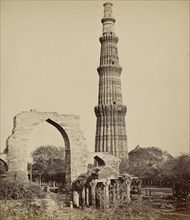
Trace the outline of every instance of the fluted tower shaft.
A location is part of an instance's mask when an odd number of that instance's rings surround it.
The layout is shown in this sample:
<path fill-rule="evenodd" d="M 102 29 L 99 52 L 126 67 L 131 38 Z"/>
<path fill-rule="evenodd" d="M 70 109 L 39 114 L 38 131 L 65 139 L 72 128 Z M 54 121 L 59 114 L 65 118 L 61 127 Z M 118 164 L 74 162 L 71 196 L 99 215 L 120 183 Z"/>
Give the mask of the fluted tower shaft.
<path fill-rule="evenodd" d="M 112 3 L 104 3 L 104 16 L 101 21 L 103 25 L 103 31 L 102 35 L 99 39 L 101 44 L 100 65 L 97 70 L 99 74 L 99 84 L 98 105 L 94 108 L 97 119 L 96 128 L 95 148 L 95 152 L 109 152 L 116 156 L 120 159 L 120 171 L 125 172 L 127 168 L 128 155 L 127 144 L 127 140 L 125 118 L 127 110 L 127 106 L 123 105 L 122 96 L 121 82 L 120 77 L 122 69 L 119 63 L 118 50 L 117 48 L 118 38 L 115 34 L 114 27 L 115 20 L 112 13 Z"/>

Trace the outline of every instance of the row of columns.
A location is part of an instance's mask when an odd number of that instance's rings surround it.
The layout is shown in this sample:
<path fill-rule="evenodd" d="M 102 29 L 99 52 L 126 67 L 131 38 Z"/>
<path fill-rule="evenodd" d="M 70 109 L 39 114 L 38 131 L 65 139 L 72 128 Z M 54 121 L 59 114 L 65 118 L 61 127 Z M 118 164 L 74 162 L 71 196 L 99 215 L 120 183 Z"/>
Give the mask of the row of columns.
<path fill-rule="evenodd" d="M 84 187 L 82 191 L 73 191 L 73 203 L 74 207 L 79 208 L 77 207 L 91 206 L 94 208 L 107 209 L 118 201 L 122 201 L 127 203 L 131 202 L 130 193 L 131 180 L 128 178 L 124 178 L 120 179 L 106 179 L 100 180 L 96 179 L 91 181 L 90 183 L 90 187 Z"/>

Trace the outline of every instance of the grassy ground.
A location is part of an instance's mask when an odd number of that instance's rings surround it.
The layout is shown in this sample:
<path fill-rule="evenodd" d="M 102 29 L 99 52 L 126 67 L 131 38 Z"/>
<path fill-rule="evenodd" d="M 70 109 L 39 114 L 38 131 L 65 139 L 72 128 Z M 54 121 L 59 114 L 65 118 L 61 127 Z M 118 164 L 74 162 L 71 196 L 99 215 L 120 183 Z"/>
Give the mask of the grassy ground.
<path fill-rule="evenodd" d="M 159 216 L 158 220 L 186 220 L 190 219 L 190 204 L 188 204 L 188 208 L 179 210 L 177 212 L 173 210 L 162 209 L 159 207 L 164 204 L 168 205 L 169 204 L 175 205 L 176 201 L 176 200 L 169 199 L 166 197 L 171 197 L 172 195 L 172 190 L 171 188 L 159 187 L 146 187 L 141 190 L 143 197 L 151 198 L 154 207 L 157 207 L 159 213 L 160 213 L 160 218 Z M 88 220 L 95 220 L 97 219 L 93 214 L 91 209 L 86 208 L 85 210 L 64 208 L 64 210 L 56 212 L 55 213 L 54 217 L 55 219 L 74 220 L 79 220 L 83 219 Z M 61 200 L 60 201 L 64 199 L 64 195 L 62 194 L 58 194 L 56 195 L 51 193 L 51 198 L 53 195 L 53 197 L 57 196 L 57 200 Z M 151 190 L 151 196 L 145 196 L 146 194 L 146 190 L 149 194 L 149 190 Z M 133 218 L 130 218 L 126 216 L 126 220 L 130 220 Z M 159 206 L 156 206 L 156 204 L 159 204 Z"/>
<path fill-rule="evenodd" d="M 176 205 L 176 200 L 172 199 L 167 199 L 173 195 L 172 190 L 172 188 L 160 187 L 145 187 L 141 189 L 142 195 L 144 195 L 144 197 L 147 193 L 148 195 L 147 197 L 151 197 L 153 200 L 153 205 L 165 203 L 165 204 L 169 204 Z M 163 212 L 161 212 L 161 215 L 158 220 L 186 220 L 190 219 L 190 204 L 188 204 L 188 207 L 180 210 L 181 209 L 169 212 L 171 213 Z M 149 195 L 150 190 L 151 190 L 151 195 Z"/>
<path fill-rule="evenodd" d="M 168 214 L 165 214 L 161 215 L 159 219 L 157 220 L 189 220 L 190 219 L 190 215 L 186 214 L 178 213 L 172 213 Z"/>
<path fill-rule="evenodd" d="M 139 220 L 186 220 L 190 219 L 190 203 L 188 204 L 188 208 L 186 209 L 182 209 L 177 211 L 173 209 L 161 208 L 160 207 L 155 205 L 156 204 L 166 205 L 171 204 L 173 205 L 176 201 L 174 200 L 170 200 L 166 199 L 167 196 L 171 196 L 172 194 L 172 189 L 170 188 L 156 187 L 145 187 L 147 188 L 142 188 L 142 194 L 144 198 L 150 198 L 152 202 L 152 205 L 156 208 L 159 213 L 159 217 L 157 218 L 142 218 L 142 215 L 137 218 L 133 218 L 126 216 L 127 217 L 123 220 L 130 220 L 134 219 Z M 65 195 L 63 194 L 49 193 L 46 198 L 53 199 L 57 204 L 59 208 L 58 209 L 54 209 L 51 203 L 50 206 L 50 211 L 46 213 L 46 217 L 40 218 L 34 220 L 97 220 L 95 219 L 102 220 L 117 220 L 118 218 L 117 216 L 113 217 L 109 212 L 104 215 L 99 215 L 100 211 L 88 208 L 85 208 L 85 210 L 79 209 L 72 209 L 65 207 L 64 203 L 65 199 Z M 0 214 L 0 220 L 20 220 L 19 218 L 15 218 L 15 216 L 12 217 L 14 218 L 1 218 L 1 212 Z M 146 194 L 146 190 L 151 190 L 151 196 L 145 196 Z M 28 219 L 29 218 L 22 218 L 22 220 Z M 30 218 L 30 220 L 33 220 L 33 218 Z M 136 207 L 135 205 L 135 209 L 136 211 Z"/>

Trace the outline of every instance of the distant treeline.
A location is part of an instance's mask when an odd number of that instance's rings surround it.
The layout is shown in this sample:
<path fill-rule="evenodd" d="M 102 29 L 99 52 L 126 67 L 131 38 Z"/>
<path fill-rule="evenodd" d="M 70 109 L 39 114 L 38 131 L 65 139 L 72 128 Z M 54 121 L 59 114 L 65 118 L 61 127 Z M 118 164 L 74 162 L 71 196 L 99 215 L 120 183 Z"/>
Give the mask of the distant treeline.
<path fill-rule="evenodd" d="M 184 185 L 190 185 L 190 156 L 186 154 L 183 154 L 177 157 L 172 157 L 167 151 L 163 151 L 159 148 L 155 147 L 148 147 L 146 148 L 138 146 L 136 148 L 129 152 L 129 173 L 138 177 L 142 180 L 142 185 L 147 186 L 147 185 L 168 186 L 173 186 L 177 184 Z"/>

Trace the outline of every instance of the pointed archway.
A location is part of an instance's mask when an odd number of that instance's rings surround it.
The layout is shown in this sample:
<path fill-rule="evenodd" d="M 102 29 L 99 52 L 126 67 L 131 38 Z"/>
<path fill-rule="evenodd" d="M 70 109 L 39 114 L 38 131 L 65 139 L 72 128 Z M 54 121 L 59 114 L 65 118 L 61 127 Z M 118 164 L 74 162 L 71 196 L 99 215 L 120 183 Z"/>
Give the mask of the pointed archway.
<path fill-rule="evenodd" d="M 63 138 L 65 145 L 66 176 L 66 185 L 69 190 L 71 185 L 71 181 L 74 181 L 81 173 L 85 173 L 87 169 L 88 151 L 86 141 L 80 128 L 80 118 L 78 115 L 70 114 L 61 114 L 54 112 L 39 112 L 35 110 L 30 111 L 24 111 L 18 114 L 14 118 L 14 125 L 12 133 L 7 140 L 6 150 L 7 154 L 8 167 L 10 172 L 20 172 L 27 174 L 27 157 L 30 146 L 29 144 L 31 135 L 36 127 L 46 122 L 56 128 L 59 132 Z M 28 182 L 28 179 L 26 174 L 26 178 Z"/>
<path fill-rule="evenodd" d="M 49 118 L 45 121 L 47 122 L 56 128 L 61 134 L 65 143 L 65 157 L 66 171 L 65 169 L 66 177 L 66 187 L 69 191 L 71 184 L 71 160 L 70 147 L 70 143 L 69 138 L 66 132 L 63 127 L 62 127 L 57 123 Z"/>

